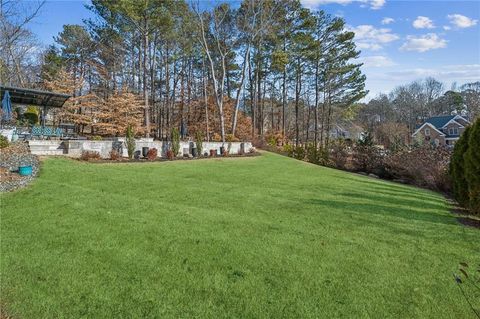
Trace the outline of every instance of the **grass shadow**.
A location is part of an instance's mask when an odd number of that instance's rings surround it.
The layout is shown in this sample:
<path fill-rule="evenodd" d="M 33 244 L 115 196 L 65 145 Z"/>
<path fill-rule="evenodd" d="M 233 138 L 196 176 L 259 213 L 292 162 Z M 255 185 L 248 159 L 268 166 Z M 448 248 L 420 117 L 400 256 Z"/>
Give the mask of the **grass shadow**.
<path fill-rule="evenodd" d="M 402 207 L 395 207 L 379 204 L 387 199 L 379 197 L 375 201 L 374 197 L 370 197 L 371 203 L 363 203 L 355 200 L 347 201 L 335 200 L 313 199 L 308 200 L 307 203 L 324 207 L 328 209 L 330 207 L 335 207 L 341 210 L 348 211 L 354 213 L 382 216 L 385 217 L 399 218 L 410 221 L 418 221 L 449 225 L 456 224 L 456 217 L 426 211 L 422 212 L 417 209 L 410 209 Z M 389 204 L 392 201 L 388 200 Z M 359 196 L 358 198 L 363 198 Z"/>
<path fill-rule="evenodd" d="M 387 180 L 368 178 L 364 176 L 358 175 L 354 182 L 357 183 L 368 185 L 370 189 L 373 189 L 379 193 L 383 192 L 387 195 L 396 195 L 400 194 L 407 195 L 414 197 L 418 197 L 424 199 L 426 198 L 431 199 L 438 200 L 438 196 L 444 196 L 440 193 L 434 193 L 434 191 L 422 188 L 412 185 L 402 184 Z M 341 179 L 349 181 L 349 183 L 352 183 L 352 179 L 343 177 L 336 177 L 336 179 Z M 419 192 L 423 192 L 420 195 Z"/>
<path fill-rule="evenodd" d="M 376 192 L 367 191 L 363 193 L 340 193 L 339 195 L 343 196 L 347 198 L 355 198 L 361 200 L 368 200 L 374 202 L 383 202 L 388 201 L 389 204 L 393 204 L 403 206 L 414 206 L 429 210 L 444 210 L 446 207 L 445 203 L 439 202 L 437 198 L 436 201 L 430 199 L 426 199 L 419 196 L 415 197 L 406 196 L 400 195 L 394 193 Z"/>

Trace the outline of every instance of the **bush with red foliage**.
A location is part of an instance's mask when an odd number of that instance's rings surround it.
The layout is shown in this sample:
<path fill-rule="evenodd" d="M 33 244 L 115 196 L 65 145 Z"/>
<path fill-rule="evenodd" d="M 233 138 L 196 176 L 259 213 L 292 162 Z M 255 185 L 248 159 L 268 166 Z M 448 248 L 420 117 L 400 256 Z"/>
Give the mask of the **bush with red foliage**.
<path fill-rule="evenodd" d="M 166 156 L 169 160 L 173 160 L 174 158 L 174 154 L 172 150 L 170 149 L 169 148 L 166 152 Z"/>
<path fill-rule="evenodd" d="M 148 152 L 146 157 L 147 157 L 148 160 L 152 161 L 156 159 L 157 158 L 158 150 L 155 148 L 150 148 Z"/>
<path fill-rule="evenodd" d="M 445 147 L 438 147 L 426 145 L 415 149 L 398 152 L 385 157 L 384 161 L 386 171 L 390 174 L 392 178 L 397 179 L 422 187 L 428 188 L 436 191 L 447 192 L 451 192 L 451 182 L 448 173 L 449 164 L 452 151 Z"/>
<path fill-rule="evenodd" d="M 324 161 L 325 165 L 330 164 L 327 166 L 332 166 L 339 169 L 343 169 L 343 170 L 347 169 L 347 164 L 351 147 L 349 142 L 342 139 L 338 139 L 331 142 L 329 146 L 328 157 L 328 161 Z"/>
<path fill-rule="evenodd" d="M 85 161 L 96 160 L 100 160 L 101 158 L 100 153 L 95 151 L 82 151 L 80 158 L 80 159 Z"/>
<path fill-rule="evenodd" d="M 121 155 L 117 150 L 111 150 L 109 154 L 110 161 L 111 160 L 115 160 L 113 161 L 120 160 L 122 156 Z"/>

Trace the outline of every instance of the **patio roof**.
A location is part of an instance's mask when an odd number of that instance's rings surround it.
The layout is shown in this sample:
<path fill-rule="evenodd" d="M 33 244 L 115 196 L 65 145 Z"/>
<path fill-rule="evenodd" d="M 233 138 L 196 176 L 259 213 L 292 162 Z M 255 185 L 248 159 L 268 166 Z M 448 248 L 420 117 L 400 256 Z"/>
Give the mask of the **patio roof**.
<path fill-rule="evenodd" d="M 12 103 L 15 103 L 29 105 L 35 105 L 43 107 L 52 108 L 57 108 L 62 107 L 65 102 L 71 97 L 70 95 L 46 91 L 37 90 L 20 88 L 16 87 L 0 86 L 0 99 L 3 98 L 4 92 L 9 91 Z"/>

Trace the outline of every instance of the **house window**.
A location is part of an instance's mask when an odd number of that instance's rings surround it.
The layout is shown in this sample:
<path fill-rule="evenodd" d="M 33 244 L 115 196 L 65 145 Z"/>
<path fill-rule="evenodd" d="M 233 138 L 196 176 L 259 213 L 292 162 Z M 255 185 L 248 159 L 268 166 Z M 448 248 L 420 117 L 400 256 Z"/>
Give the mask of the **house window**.
<path fill-rule="evenodd" d="M 439 146 L 440 143 L 438 139 L 435 139 L 434 142 L 435 146 Z"/>
<path fill-rule="evenodd" d="M 449 135 L 458 135 L 458 127 L 450 127 L 449 130 Z"/>
<path fill-rule="evenodd" d="M 425 132 L 425 136 L 430 136 L 430 129 L 428 128 L 426 128 L 424 132 Z"/>

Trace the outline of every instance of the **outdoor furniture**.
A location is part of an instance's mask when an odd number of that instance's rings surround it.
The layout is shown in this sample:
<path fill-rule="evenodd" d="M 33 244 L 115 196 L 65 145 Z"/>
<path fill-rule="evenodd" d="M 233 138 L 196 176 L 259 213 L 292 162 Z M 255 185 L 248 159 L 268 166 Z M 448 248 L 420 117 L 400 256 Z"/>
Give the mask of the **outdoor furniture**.
<path fill-rule="evenodd" d="M 31 132 L 31 136 L 34 137 L 39 137 L 43 135 L 43 131 L 41 126 L 33 126 Z"/>
<path fill-rule="evenodd" d="M 31 136 L 34 137 L 41 137 L 46 138 L 57 137 L 59 138 L 63 136 L 63 129 L 58 127 L 57 128 L 45 126 L 46 127 L 37 126 L 33 126 L 31 132 Z"/>
<path fill-rule="evenodd" d="M 44 137 L 46 137 L 46 138 L 54 136 L 54 132 L 53 128 L 49 127 L 45 126 L 47 127 L 44 127 L 42 132 Z"/>
<path fill-rule="evenodd" d="M 15 133 L 15 128 L 8 128 L 10 129 L 2 128 L 4 129 L 0 129 L 0 135 L 6 136 L 5 137 L 9 140 L 7 141 L 12 141 L 13 137 L 13 136 Z"/>
<path fill-rule="evenodd" d="M 63 136 L 63 129 L 58 127 L 55 129 L 55 132 L 56 136 L 61 137 Z"/>

